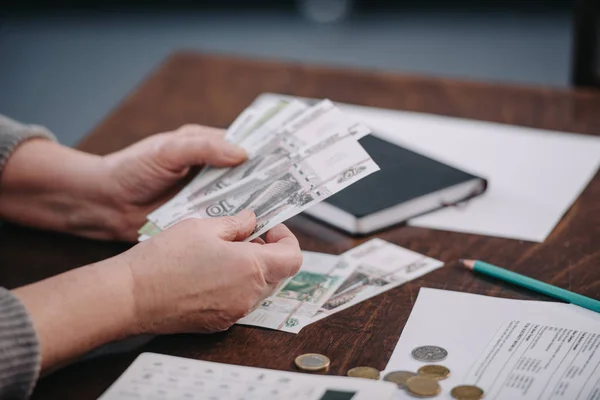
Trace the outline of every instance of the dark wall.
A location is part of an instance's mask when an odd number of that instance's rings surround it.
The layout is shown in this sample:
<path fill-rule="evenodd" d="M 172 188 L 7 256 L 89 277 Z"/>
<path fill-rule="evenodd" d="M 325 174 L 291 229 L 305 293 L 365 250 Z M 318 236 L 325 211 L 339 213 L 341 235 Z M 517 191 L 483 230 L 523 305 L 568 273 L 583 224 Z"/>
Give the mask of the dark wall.
<path fill-rule="evenodd" d="M 238 10 L 251 9 L 294 10 L 298 3 L 306 0 L 21 0 L 19 1 L 5 1 L 1 7 L 0 12 L 38 11 L 79 10 L 150 9 L 169 9 L 173 8 L 204 9 L 234 9 Z M 574 1 L 568 0 L 428 0 L 353 0 L 355 11 L 361 12 L 410 9 L 439 9 L 457 10 L 466 9 L 470 10 L 545 11 L 569 9 Z"/>

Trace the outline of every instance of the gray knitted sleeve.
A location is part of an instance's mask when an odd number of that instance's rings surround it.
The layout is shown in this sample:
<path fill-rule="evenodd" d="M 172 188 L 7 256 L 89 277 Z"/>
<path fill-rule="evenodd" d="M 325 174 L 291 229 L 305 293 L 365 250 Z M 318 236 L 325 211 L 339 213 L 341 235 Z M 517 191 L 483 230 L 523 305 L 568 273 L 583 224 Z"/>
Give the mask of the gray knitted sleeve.
<path fill-rule="evenodd" d="M 25 308 L 19 300 L 8 290 L 0 287 L 0 399 L 27 399 L 32 391 L 39 374 L 40 366 L 40 352 L 39 343 L 33 325 Z M 25 125 L 0 115 L 0 179 L 4 167 L 11 154 L 18 145 L 28 139 L 35 137 L 55 138 L 46 128 L 33 125 Z"/>
<path fill-rule="evenodd" d="M 8 290 L 0 287 L 0 399 L 27 399 L 32 391 L 39 374 L 40 366 L 40 352 L 39 343 L 31 321 L 25 308 L 19 300 Z"/>
<path fill-rule="evenodd" d="M 22 124 L 0 114 L 0 177 L 8 159 L 17 146 L 26 140 L 37 137 L 47 138 L 52 140 L 56 140 L 52 133 L 45 128 L 37 125 L 28 125 Z"/>

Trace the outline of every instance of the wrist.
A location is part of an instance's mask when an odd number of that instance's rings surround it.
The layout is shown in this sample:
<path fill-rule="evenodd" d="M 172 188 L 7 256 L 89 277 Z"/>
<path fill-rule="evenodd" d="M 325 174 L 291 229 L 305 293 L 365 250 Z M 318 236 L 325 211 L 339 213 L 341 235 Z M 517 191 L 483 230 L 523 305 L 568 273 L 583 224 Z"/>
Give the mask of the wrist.
<path fill-rule="evenodd" d="M 45 140 L 31 140 L 19 145 L 7 162 L 0 183 L 0 217 L 21 224 L 97 238 L 113 239 L 115 230 L 112 226 L 119 218 L 119 213 L 111 199 L 107 196 L 108 176 L 102 157 L 85 153 Z"/>
<path fill-rule="evenodd" d="M 137 333 L 137 323 L 135 305 L 132 293 L 131 275 L 127 267 L 118 256 L 98 263 L 79 268 L 45 280 L 12 291 L 27 309 L 39 339 L 42 358 L 42 369 L 46 369 L 66 363 L 101 345 L 122 339 Z"/>

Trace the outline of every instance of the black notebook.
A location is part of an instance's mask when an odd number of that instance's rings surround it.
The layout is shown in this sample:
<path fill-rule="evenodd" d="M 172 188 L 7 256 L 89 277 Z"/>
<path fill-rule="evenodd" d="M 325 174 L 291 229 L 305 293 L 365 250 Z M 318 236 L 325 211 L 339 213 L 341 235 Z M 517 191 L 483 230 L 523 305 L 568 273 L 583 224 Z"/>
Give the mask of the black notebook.
<path fill-rule="evenodd" d="M 352 234 L 367 234 L 405 221 L 413 217 L 450 205 L 455 204 L 483 193 L 488 183 L 484 178 L 473 175 L 384 140 L 374 135 L 367 135 L 359 141 L 372 158 L 379 166 L 381 170 L 366 177 L 327 199 L 307 209 L 305 213 Z"/>

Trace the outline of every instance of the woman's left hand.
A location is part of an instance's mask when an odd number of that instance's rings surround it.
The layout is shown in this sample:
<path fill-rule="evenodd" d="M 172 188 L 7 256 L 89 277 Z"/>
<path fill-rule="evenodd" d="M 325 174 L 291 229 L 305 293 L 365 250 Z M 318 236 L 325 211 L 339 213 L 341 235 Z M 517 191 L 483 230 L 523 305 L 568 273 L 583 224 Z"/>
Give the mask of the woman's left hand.
<path fill-rule="evenodd" d="M 121 223 L 117 225 L 115 234 L 117 239 L 132 241 L 138 237 L 137 231 L 146 221 L 146 215 L 161 205 L 181 189 L 183 179 L 192 167 L 206 164 L 217 167 L 224 167 L 238 164 L 247 158 L 244 150 L 223 140 L 223 130 L 197 125 L 184 125 L 176 131 L 156 134 L 121 150 L 103 157 L 106 170 L 106 177 L 110 182 L 104 186 L 121 215 Z"/>
<path fill-rule="evenodd" d="M 186 125 L 175 131 L 154 135 L 117 152 L 104 156 L 89 154 L 43 139 L 33 139 L 23 142 L 13 151 L 0 175 L 0 219 L 35 227 L 99 239 L 135 241 L 138 236 L 137 231 L 145 223 L 147 214 L 162 204 L 178 191 L 191 167 L 206 164 L 218 167 L 232 166 L 242 162 L 246 157 L 244 150 L 225 141 L 222 130 L 196 125 Z"/>

